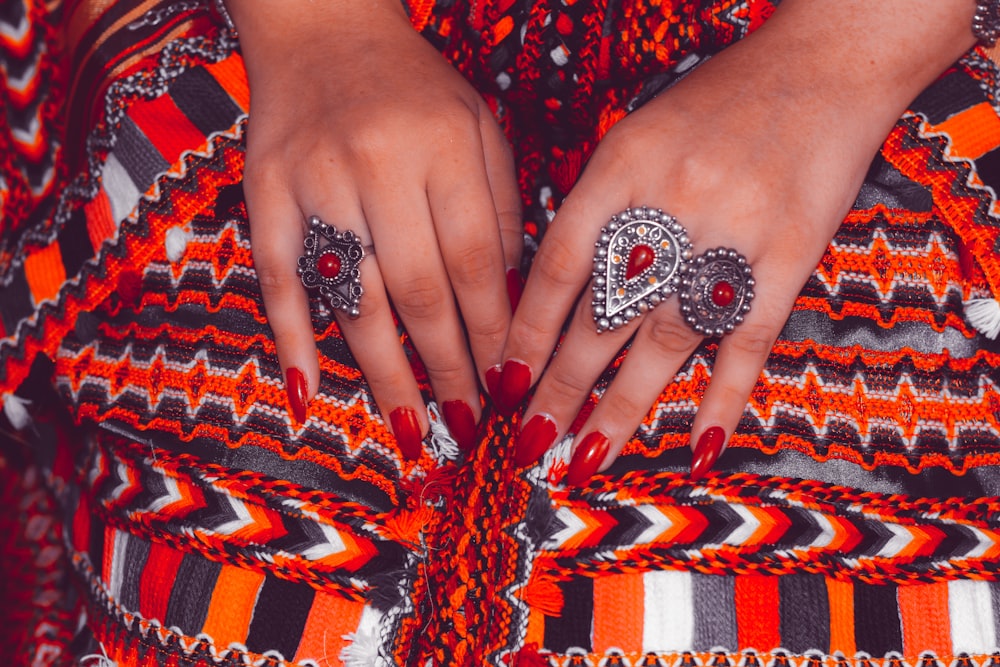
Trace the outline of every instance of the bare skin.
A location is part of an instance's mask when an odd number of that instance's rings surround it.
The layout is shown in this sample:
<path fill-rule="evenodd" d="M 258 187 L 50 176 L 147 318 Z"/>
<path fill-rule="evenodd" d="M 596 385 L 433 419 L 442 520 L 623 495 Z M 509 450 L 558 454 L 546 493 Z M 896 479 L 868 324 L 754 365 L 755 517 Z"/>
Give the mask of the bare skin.
<path fill-rule="evenodd" d="M 317 391 L 319 372 L 307 298 L 294 271 L 309 214 L 353 231 L 377 250 L 362 266 L 365 291 L 359 319 L 337 318 L 384 415 L 402 406 L 421 408 L 421 398 L 390 317 L 390 298 L 426 364 L 437 401 L 463 401 L 480 419 L 479 388 L 488 369 L 511 359 L 524 363 L 537 390 L 524 418 L 545 414 L 563 436 L 603 368 L 631 337 L 635 339 L 617 378 L 581 430 L 573 449 L 594 432 L 608 441 L 594 469 L 609 467 L 680 365 L 701 341 L 682 321 L 674 298 L 620 330 L 596 334 L 588 297 L 593 241 L 611 215 L 629 206 L 656 205 L 677 216 L 689 231 L 696 253 L 722 244 L 736 248 L 749 258 L 759 285 L 747 322 L 722 341 L 708 389 L 691 430 L 693 447 L 710 427 L 731 435 L 781 325 L 854 199 L 874 154 L 908 103 L 975 42 L 969 28 L 975 4 L 967 0 L 785 0 L 763 28 L 710 60 L 684 81 L 615 125 L 598 148 L 543 241 L 517 312 L 511 320 L 504 273 L 519 262 L 521 227 L 517 192 L 508 147 L 481 97 L 410 27 L 396 0 L 376 0 L 360 12 L 350 0 L 287 0 L 279 12 L 260 10 L 253 0 L 230 0 L 250 78 L 252 98 L 245 183 L 255 261 L 282 368 L 298 367 L 306 375 L 309 398 Z M 548 364 L 566 318 L 575 312 L 559 355 Z M 428 428 L 422 408 L 417 410 L 422 434 Z M 506 363 L 501 383 L 511 385 Z"/>
<path fill-rule="evenodd" d="M 425 363 L 437 400 L 465 402 L 477 422 L 481 415 L 479 384 L 486 369 L 499 363 L 511 316 L 504 271 L 518 265 L 521 248 L 520 204 L 508 145 L 492 114 L 477 92 L 414 30 L 396 0 L 369 2 L 361 13 L 354 2 L 288 0 L 279 11 L 259 11 L 254 2 L 233 1 L 231 11 L 238 27 L 250 81 L 252 112 L 248 132 L 245 186 L 254 258 L 282 369 L 297 368 L 306 376 L 309 399 L 316 394 L 319 370 L 306 293 L 295 272 L 308 217 L 314 214 L 341 230 L 349 228 L 376 251 L 360 265 L 364 292 L 357 320 L 338 315 L 338 321 L 384 416 L 406 406 L 417 412 L 421 435 L 429 429 L 423 402 L 391 317 L 390 298 Z"/>
<path fill-rule="evenodd" d="M 618 124 L 603 140 L 542 243 L 512 325 L 504 356 L 536 369 L 545 368 L 567 315 L 576 310 L 561 350 L 544 373 L 524 419 L 546 414 L 563 436 L 605 366 L 631 337 L 635 337 L 617 376 L 576 437 L 570 477 L 577 483 L 613 462 L 674 373 L 703 339 L 685 325 L 675 298 L 621 329 L 597 335 L 590 313 L 589 292 L 577 299 L 592 274 L 592 245 L 605 221 L 627 206 L 658 205 L 676 216 L 687 228 L 696 253 L 725 244 L 747 256 L 757 281 L 756 298 L 744 324 L 721 341 L 709 385 L 692 426 L 692 448 L 711 427 L 726 439 L 733 432 L 768 355 L 799 293 L 853 202 L 874 155 L 909 102 L 974 43 L 969 26 L 973 3 L 951 0 L 816 3 L 812 0 L 785 0 L 763 28 L 706 63 L 686 79 Z M 586 439 L 591 461 L 578 448 Z M 502 384 L 509 386 L 509 373 L 505 365 Z"/>

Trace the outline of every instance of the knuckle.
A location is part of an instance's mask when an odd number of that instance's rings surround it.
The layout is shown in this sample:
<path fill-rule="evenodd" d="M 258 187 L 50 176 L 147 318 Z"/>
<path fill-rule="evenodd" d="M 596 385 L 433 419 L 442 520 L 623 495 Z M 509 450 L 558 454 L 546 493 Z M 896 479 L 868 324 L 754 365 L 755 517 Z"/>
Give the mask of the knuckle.
<path fill-rule="evenodd" d="M 728 343 L 740 352 L 757 357 L 765 357 L 770 353 L 777 333 L 765 324 L 745 322 L 730 335 Z"/>
<path fill-rule="evenodd" d="M 478 314 L 476 318 L 465 320 L 466 328 L 470 339 L 478 339 L 485 342 L 490 345 L 500 344 L 504 341 L 506 332 L 508 327 L 508 319 L 502 316 L 493 317 L 485 314 Z"/>
<path fill-rule="evenodd" d="M 425 368 L 434 386 L 440 391 L 442 387 L 451 387 L 460 386 L 463 381 L 470 376 L 471 372 L 463 359 L 452 356 L 445 358 L 439 358 L 435 355 L 424 355 L 422 359 Z"/>
<path fill-rule="evenodd" d="M 405 318 L 411 318 L 428 319 L 438 317 L 445 303 L 445 299 L 450 297 L 437 281 L 429 277 L 420 277 L 409 280 L 406 286 L 393 295 L 393 302 L 398 312 Z"/>
<path fill-rule="evenodd" d="M 639 420 L 650 410 L 651 406 L 638 403 L 636 395 L 631 392 L 609 389 L 602 398 L 600 404 L 601 413 L 608 419 L 620 422 L 634 420 L 638 426 Z"/>
<path fill-rule="evenodd" d="M 545 390 L 548 394 L 549 400 L 557 403 L 578 405 L 582 403 L 592 390 L 593 380 L 578 373 L 562 364 L 554 364 L 545 374 L 546 381 Z"/>
<path fill-rule="evenodd" d="M 540 249 L 531 270 L 537 272 L 543 280 L 551 284 L 562 287 L 579 287 L 577 276 L 580 270 L 580 254 L 576 249 L 571 247 L 556 234 L 550 234 Z"/>
<path fill-rule="evenodd" d="M 492 245 L 476 244 L 471 244 L 460 249 L 449 264 L 448 270 L 453 282 L 473 286 L 479 286 L 488 284 L 494 279 L 498 257 L 496 249 Z"/>
<path fill-rule="evenodd" d="M 645 331 L 645 335 L 652 344 L 662 353 L 666 355 L 687 355 L 694 346 L 694 335 L 684 322 L 672 317 L 653 316 L 642 327 Z"/>
<path fill-rule="evenodd" d="M 301 282 L 296 273 L 283 270 L 279 262 L 270 260 L 267 256 L 259 257 L 255 253 L 255 270 L 262 293 L 266 295 L 286 293 L 291 290 L 299 290 L 303 289 Z"/>
<path fill-rule="evenodd" d="M 533 350 L 545 345 L 543 341 L 547 341 L 553 336 L 553 332 L 545 320 L 540 319 L 533 313 L 528 313 L 518 318 L 508 333 L 508 344 L 507 349 L 514 350 Z"/>

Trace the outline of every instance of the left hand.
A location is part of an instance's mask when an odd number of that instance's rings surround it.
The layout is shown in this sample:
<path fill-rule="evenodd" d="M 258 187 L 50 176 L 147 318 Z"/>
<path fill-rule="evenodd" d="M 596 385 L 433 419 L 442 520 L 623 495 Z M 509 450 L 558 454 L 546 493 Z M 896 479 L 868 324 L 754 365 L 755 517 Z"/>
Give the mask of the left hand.
<path fill-rule="evenodd" d="M 686 227 L 696 255 L 721 245 L 746 255 L 756 277 L 756 297 L 744 323 L 720 342 L 711 379 L 692 428 L 694 478 L 707 472 L 737 425 L 751 391 L 803 285 L 813 271 L 854 200 L 873 157 L 904 108 L 935 76 L 973 44 L 968 0 L 886 0 L 877 4 L 858 0 L 825 4 L 819 25 L 815 4 L 805 0 L 785 0 L 765 26 L 704 64 L 684 80 L 619 123 L 603 139 L 573 191 L 568 195 L 540 248 L 510 330 L 496 399 L 502 411 L 512 411 L 536 381 L 539 387 L 525 414 L 515 456 L 520 465 L 532 463 L 567 430 L 604 368 L 631 338 L 632 345 L 615 378 L 577 435 L 567 481 L 579 485 L 612 463 L 675 373 L 703 339 L 684 323 L 675 297 L 621 328 L 598 334 L 591 313 L 589 284 L 595 240 L 611 216 L 628 207 L 660 207 Z M 539 380 L 537 372 L 546 367 L 571 310 L 573 316 L 559 351 Z"/>

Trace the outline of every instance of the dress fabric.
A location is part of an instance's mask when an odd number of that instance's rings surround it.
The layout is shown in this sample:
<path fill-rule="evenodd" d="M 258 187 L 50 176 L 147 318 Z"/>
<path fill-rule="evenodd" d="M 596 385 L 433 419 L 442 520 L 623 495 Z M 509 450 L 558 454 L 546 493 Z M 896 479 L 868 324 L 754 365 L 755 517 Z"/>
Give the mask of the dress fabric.
<path fill-rule="evenodd" d="M 24 464 L 66 508 L 62 529 L 51 525 L 40 545 L 64 544 L 91 638 L 73 640 L 76 597 L 68 593 L 16 627 L 49 629 L 17 650 L 11 664 L 52 664 L 185 665 L 601 665 L 879 667 L 1000 667 L 1000 348 L 977 328 L 1000 292 L 1000 90 L 997 65 L 982 48 L 970 51 L 911 104 L 875 158 L 856 202 L 795 304 L 728 448 L 711 474 L 697 484 L 688 480 L 690 424 L 711 372 L 716 343 L 707 340 L 677 373 L 614 466 L 579 489 L 564 486 L 569 443 L 557 445 L 539 465 L 518 469 L 510 456 L 519 418 L 487 413 L 476 449 L 463 453 L 440 421 L 418 358 L 400 330 L 428 403 L 432 428 L 418 462 L 403 458 L 326 306 L 312 301 L 322 378 L 304 425 L 292 419 L 253 267 L 241 180 L 249 93 L 237 38 L 214 19 L 207 2 L 11 0 L 0 9 L 0 208 L 0 393 L 6 414 L 4 460 L 29 450 L 38 463 Z M 526 269 L 555 211 L 603 134 L 629 112 L 768 19 L 777 4 L 768 0 L 674 0 L 413 2 L 406 5 L 413 23 L 487 98 L 513 145 L 525 212 Z M 63 576 L 60 560 L 12 537 L 2 554 L 23 553 Z M 0 526 L 55 513 L 41 501 L 0 515 Z M 616 370 L 613 364 L 593 392 L 593 405 Z M 58 422 L 57 408 L 69 410 L 71 429 Z M 6 464 L 0 474 L 9 483 L 18 467 Z"/>

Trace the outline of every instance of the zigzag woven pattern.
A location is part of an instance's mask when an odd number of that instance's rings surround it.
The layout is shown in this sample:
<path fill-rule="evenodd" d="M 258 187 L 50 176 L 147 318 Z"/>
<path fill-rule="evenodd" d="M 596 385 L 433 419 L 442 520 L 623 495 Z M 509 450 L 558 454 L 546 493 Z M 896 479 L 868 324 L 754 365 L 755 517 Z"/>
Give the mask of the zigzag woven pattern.
<path fill-rule="evenodd" d="M 966 302 L 1000 293 L 1000 111 L 997 66 L 980 52 L 970 52 L 912 104 L 872 165 L 856 203 L 799 297 L 724 457 L 697 486 L 687 480 L 689 428 L 712 369 L 716 345 L 702 345 L 667 387 L 617 464 L 578 490 L 565 488 L 565 444 L 536 466 L 518 470 L 511 454 L 520 419 L 488 415 L 476 451 L 463 455 L 442 428 L 431 403 L 432 431 L 417 462 L 402 457 L 328 309 L 312 303 L 322 379 L 305 424 L 292 420 L 254 269 L 241 177 L 250 93 L 237 43 L 196 3 L 131 0 L 104 5 L 67 45 L 76 62 L 72 79 L 43 64 L 55 40 L 40 25 L 59 16 L 19 0 L 0 12 L 0 44 L 11 108 L 0 141 L 24 140 L 2 167 L 0 401 L 18 395 L 45 356 L 54 362 L 53 383 L 88 437 L 70 528 L 74 565 L 84 583 L 92 631 L 110 659 L 125 664 L 669 665 L 687 667 L 1000 667 L 1000 392 L 1000 349 L 971 325 Z M 527 265 L 555 212 L 605 131 L 719 50 L 759 28 L 776 8 L 769 0 L 577 2 L 409 2 L 411 22 L 485 94 L 517 152 L 517 174 L 525 207 Z M 68 131 L 46 114 L 64 103 L 36 92 L 32 80 L 70 90 Z M 430 400 L 428 380 L 401 329 L 419 383 Z M 616 371 L 613 365 L 593 390 L 596 401 Z"/>

